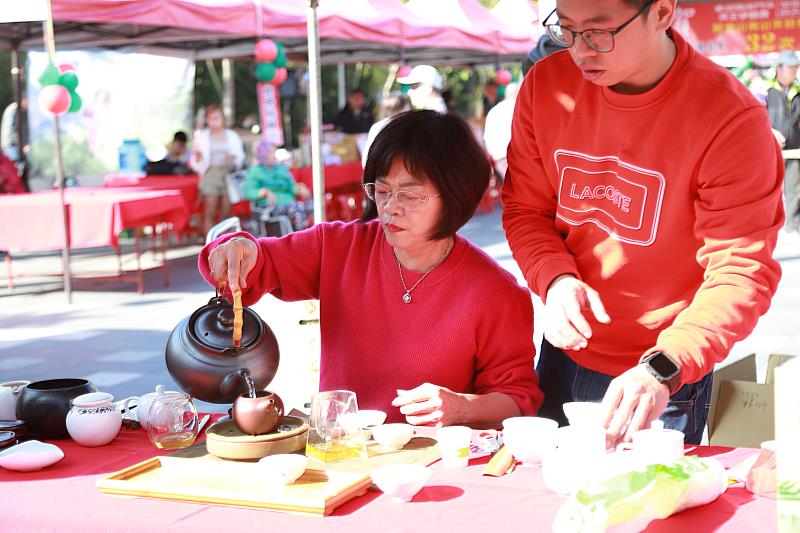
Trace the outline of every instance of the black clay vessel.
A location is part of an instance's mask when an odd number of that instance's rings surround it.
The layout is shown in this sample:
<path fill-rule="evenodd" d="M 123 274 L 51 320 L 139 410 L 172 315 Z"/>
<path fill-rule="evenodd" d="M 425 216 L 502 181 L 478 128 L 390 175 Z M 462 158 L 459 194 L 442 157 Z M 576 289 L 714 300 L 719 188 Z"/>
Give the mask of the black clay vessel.
<path fill-rule="evenodd" d="M 23 389 L 18 398 L 16 410 L 16 414 L 19 419 L 25 421 L 28 431 L 37 438 L 48 439 L 61 439 L 69 437 L 66 425 L 66 416 L 70 409 L 70 401 L 80 395 L 98 391 L 97 387 L 86 379 L 78 379 L 67 378 L 40 381 L 31 383 Z"/>

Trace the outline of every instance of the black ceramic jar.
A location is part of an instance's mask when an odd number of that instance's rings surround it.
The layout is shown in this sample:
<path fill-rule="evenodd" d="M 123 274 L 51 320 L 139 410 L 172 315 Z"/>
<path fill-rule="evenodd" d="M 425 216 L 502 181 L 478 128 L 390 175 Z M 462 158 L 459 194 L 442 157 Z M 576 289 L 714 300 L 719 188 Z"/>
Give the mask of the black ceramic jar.
<path fill-rule="evenodd" d="M 37 438 L 50 439 L 69 438 L 66 426 L 66 416 L 70 409 L 71 400 L 83 394 L 98 391 L 97 387 L 87 380 L 83 379 L 64 378 L 47 380 L 30 383 L 21 392 L 17 401 L 16 412 L 17 418 L 26 422 L 28 431 Z"/>

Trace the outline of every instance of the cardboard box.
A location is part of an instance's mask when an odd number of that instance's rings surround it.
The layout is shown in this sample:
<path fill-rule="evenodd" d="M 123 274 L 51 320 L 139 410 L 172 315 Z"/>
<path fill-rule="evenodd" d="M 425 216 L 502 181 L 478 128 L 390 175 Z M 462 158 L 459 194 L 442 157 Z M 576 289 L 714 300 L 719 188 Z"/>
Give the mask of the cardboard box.
<path fill-rule="evenodd" d="M 757 383 L 756 358 L 754 353 L 740 360 L 715 372 L 713 382 L 708 420 L 708 428 L 709 444 L 713 446 L 726 446 L 759 448 L 761 442 L 775 439 L 774 369 L 795 356 L 773 354 L 769 356 L 765 382 Z"/>

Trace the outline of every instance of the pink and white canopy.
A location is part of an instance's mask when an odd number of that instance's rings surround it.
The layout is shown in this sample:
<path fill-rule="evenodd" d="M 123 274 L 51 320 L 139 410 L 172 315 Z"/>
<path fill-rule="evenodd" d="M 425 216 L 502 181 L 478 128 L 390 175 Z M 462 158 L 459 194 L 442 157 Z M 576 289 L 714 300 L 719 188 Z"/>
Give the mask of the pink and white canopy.
<path fill-rule="evenodd" d="M 301 60 L 307 51 L 307 0 L 260 0 L 261 17 L 256 16 L 259 0 L 51 0 L 56 28 L 56 40 L 60 49 L 97 47 L 157 51 L 199 58 L 250 55 L 254 40 L 260 36 L 277 39 L 284 43 L 293 58 Z M 396 61 L 468 64 L 520 59 L 535 43 L 535 37 L 495 18 L 475 0 L 423 0 L 427 8 L 410 9 L 398 0 L 321 0 L 318 13 L 323 63 Z M 36 48 L 41 46 L 41 30 L 37 24 L 27 23 L 0 24 L 0 48 Z M 439 4 L 453 6 L 452 16 L 440 8 Z"/>

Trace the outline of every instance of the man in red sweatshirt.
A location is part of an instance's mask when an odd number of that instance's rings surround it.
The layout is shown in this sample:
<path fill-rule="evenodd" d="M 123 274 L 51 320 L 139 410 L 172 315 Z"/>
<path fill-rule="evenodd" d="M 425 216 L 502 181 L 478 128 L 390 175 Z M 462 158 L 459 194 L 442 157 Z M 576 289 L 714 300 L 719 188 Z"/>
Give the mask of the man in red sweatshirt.
<path fill-rule="evenodd" d="M 771 257 L 784 216 L 781 201 L 783 163 L 764 107 L 731 75 L 695 51 L 672 27 L 677 0 L 556 0 L 557 7 L 544 22 L 551 38 L 569 47 L 538 62 L 527 75 L 517 101 L 508 155 L 509 173 L 503 189 L 503 222 L 512 251 L 532 290 L 545 301 L 545 337 L 537 366 L 545 401 L 539 415 L 565 421 L 561 405 L 569 401 L 603 401 L 603 419 L 611 441 L 623 440 L 661 416 L 667 426 L 686 432 L 686 442 L 699 443 L 703 433 L 714 365 L 726 357 L 734 343 L 748 335 L 769 305 L 780 278 L 780 266 Z"/>

